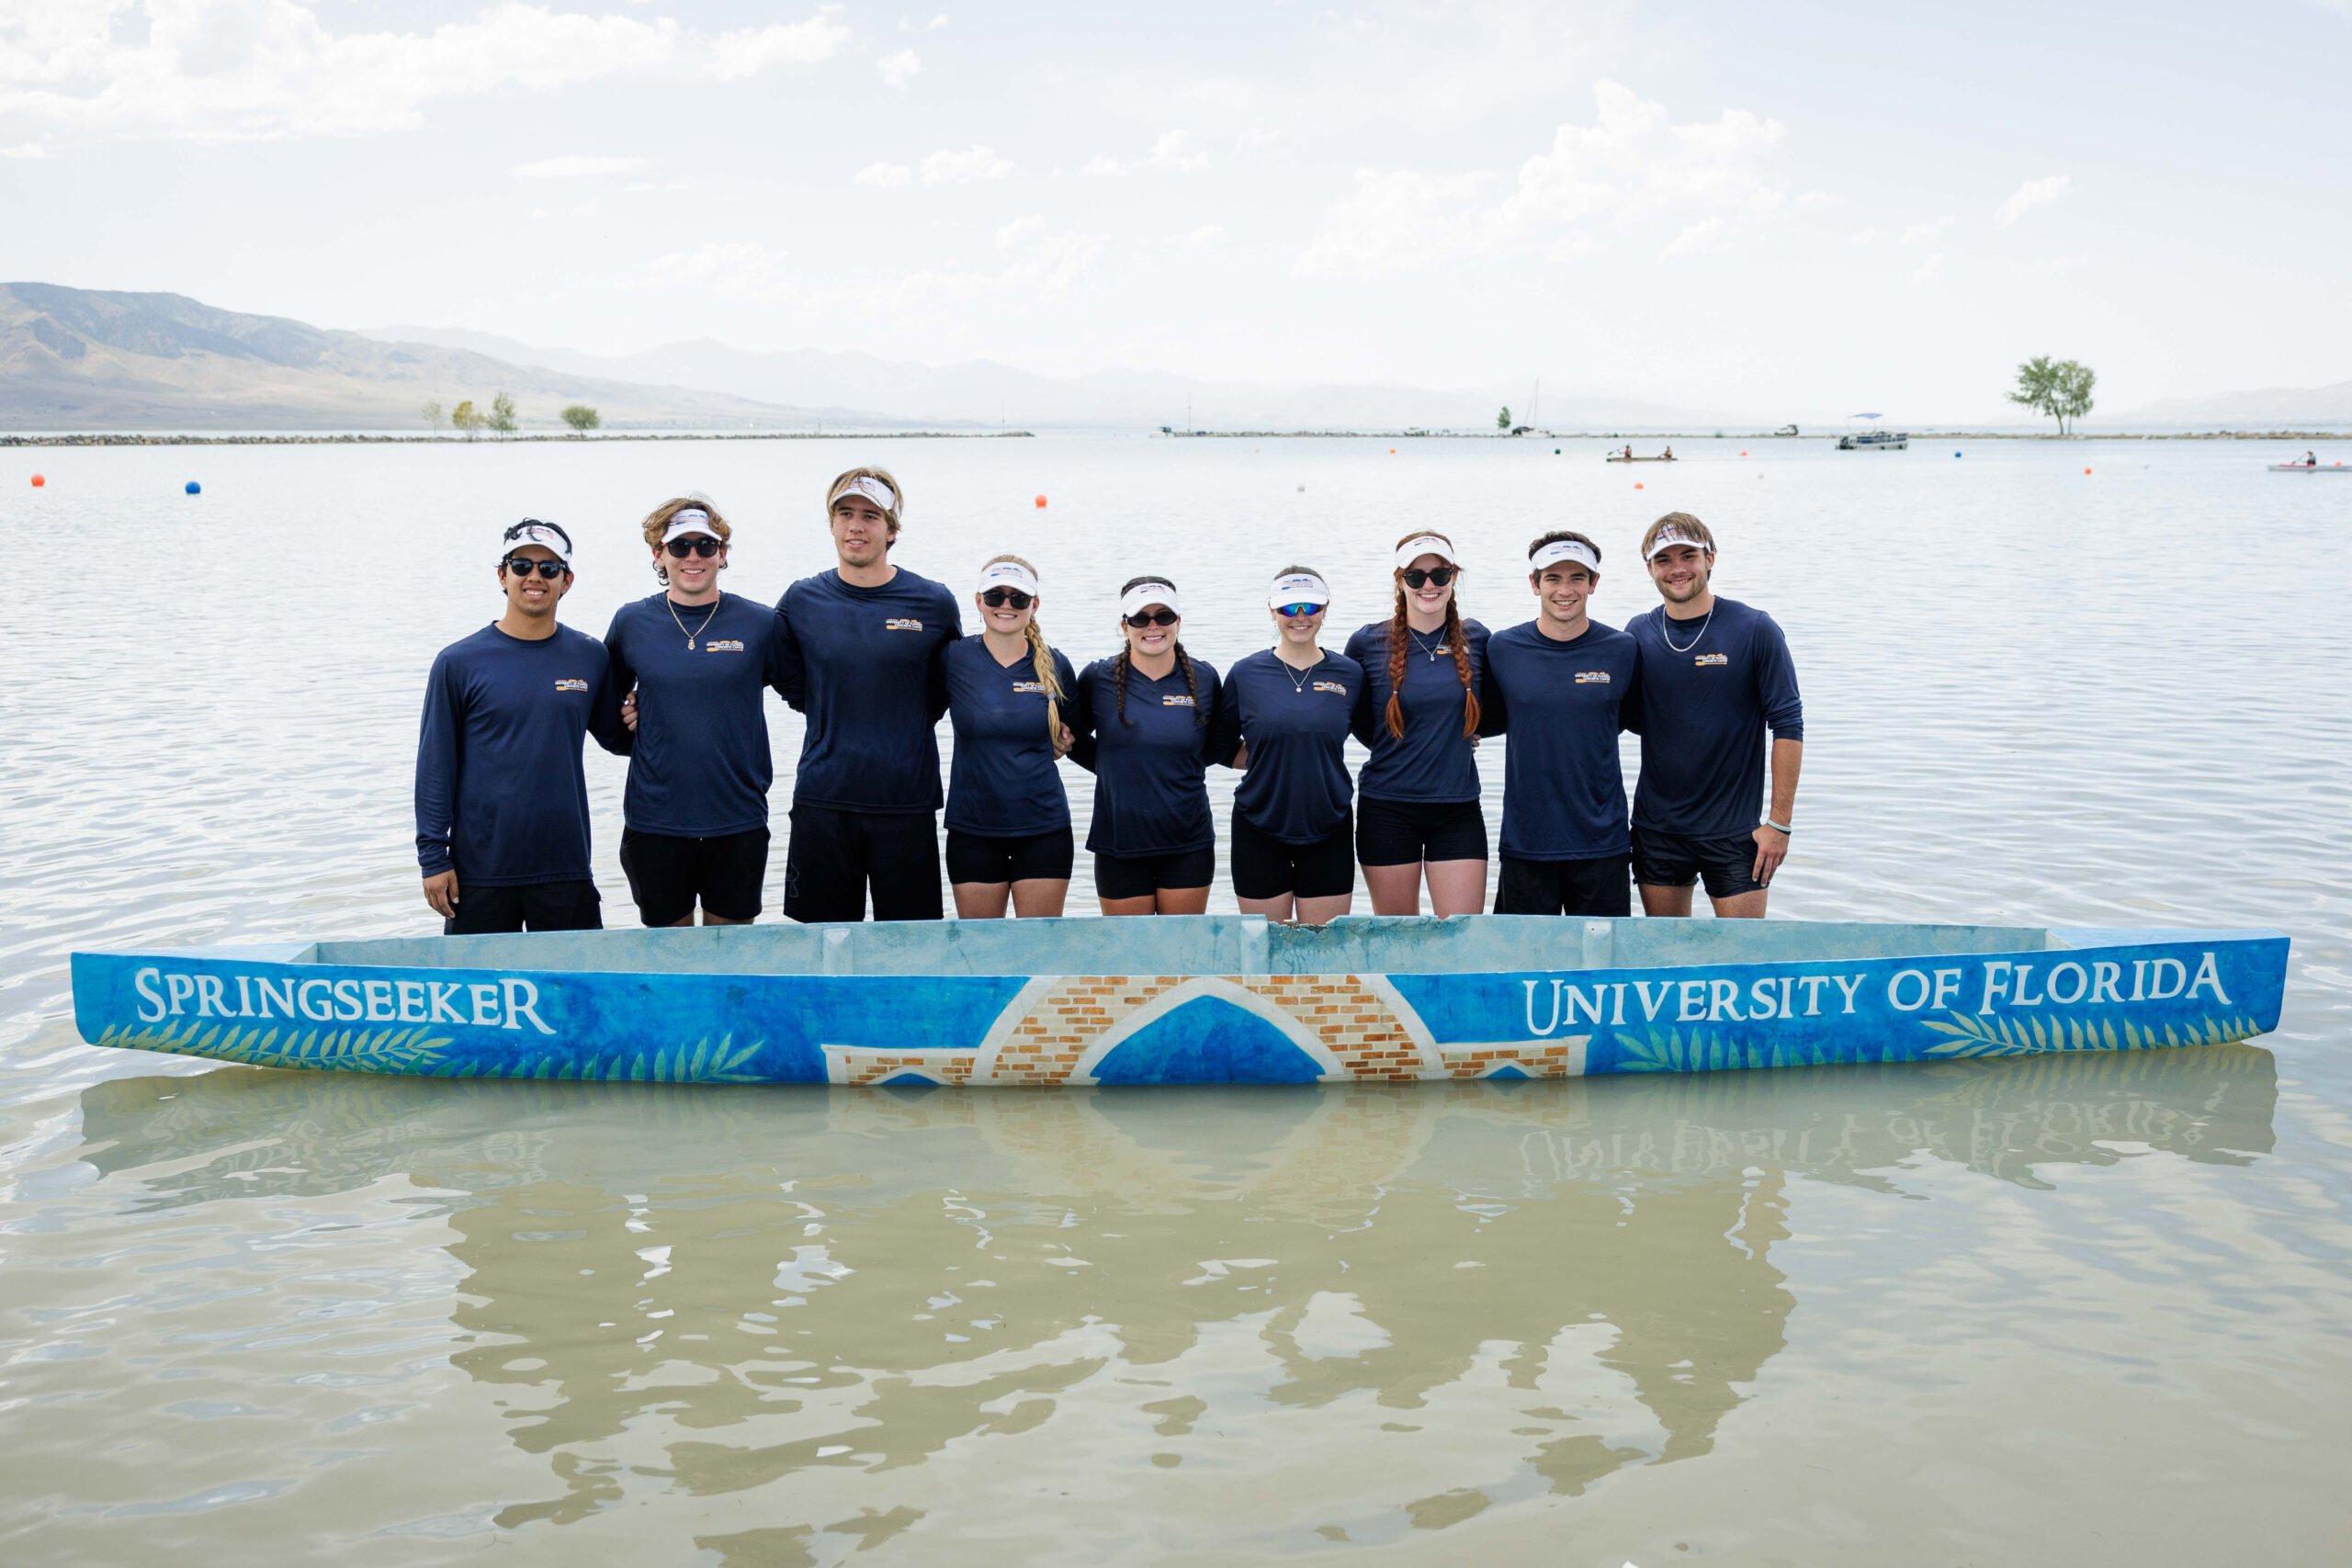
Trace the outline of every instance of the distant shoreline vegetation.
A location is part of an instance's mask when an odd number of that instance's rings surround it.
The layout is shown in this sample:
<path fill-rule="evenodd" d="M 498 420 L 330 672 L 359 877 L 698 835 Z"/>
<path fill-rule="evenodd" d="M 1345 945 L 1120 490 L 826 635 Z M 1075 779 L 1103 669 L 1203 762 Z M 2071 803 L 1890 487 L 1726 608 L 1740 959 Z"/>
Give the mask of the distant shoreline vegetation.
<path fill-rule="evenodd" d="M 1546 432 L 1521 436 L 1482 431 L 1399 431 L 1326 429 L 1202 431 L 1153 439 L 1290 439 L 1564 441 L 1711 442 L 1837 441 L 1838 433 L 1789 436 L 1770 432 Z M 261 445 L 484 445 L 462 435 L 367 433 L 211 434 L 129 432 L 0 434 L 0 447 L 247 446 Z M 839 431 L 786 432 L 537 432 L 501 436 L 487 445 L 541 444 L 574 446 L 603 442 L 787 441 L 814 440 L 950 440 L 1036 438 L 1035 431 Z M 2049 433 L 2006 431 L 1913 430 L 1913 441 L 2056 442 L 2216 440 L 2328 442 L 2345 440 L 2352 430 L 2304 429 L 2070 433 L 2063 436 Z"/>
<path fill-rule="evenodd" d="M 474 445 L 468 436 L 352 433 L 311 434 L 208 434 L 115 432 L 102 433 L 29 434 L 0 434 L 0 446 L 149 446 L 283 445 Z M 958 439 L 1034 438 L 1030 431 L 946 432 L 937 431 L 876 432 L 837 431 L 830 432 L 603 432 L 592 436 L 564 433 L 537 433 L 502 436 L 492 446 L 535 443 L 571 446 L 595 442 Z"/>

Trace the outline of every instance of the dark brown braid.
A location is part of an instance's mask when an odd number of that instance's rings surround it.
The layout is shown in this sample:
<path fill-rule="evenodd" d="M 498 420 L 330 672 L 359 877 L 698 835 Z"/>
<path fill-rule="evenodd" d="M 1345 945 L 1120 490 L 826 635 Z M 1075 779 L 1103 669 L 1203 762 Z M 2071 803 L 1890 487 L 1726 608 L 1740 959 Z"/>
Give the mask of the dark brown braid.
<path fill-rule="evenodd" d="M 1114 663 L 1115 714 L 1122 725 L 1131 723 L 1125 718 L 1125 706 L 1128 674 L 1132 662 L 1132 648 L 1125 639 L 1126 634 L 1122 626 L 1122 649 Z M 1174 648 L 1177 661 L 1185 673 L 1188 690 L 1193 696 L 1197 726 L 1206 722 L 1199 710 L 1195 680 L 1190 658 L 1179 639 Z M 1119 590 L 1121 598 L 1140 585 L 1156 583 L 1175 589 L 1172 580 L 1161 575 L 1149 574 L 1129 579 Z"/>
<path fill-rule="evenodd" d="M 1206 727 L 1207 716 L 1199 703 L 1195 671 L 1188 652 L 1179 639 L 1173 647 L 1177 660 L 1186 678 L 1188 694 L 1192 697 L 1195 714 L 1196 728 Z"/>
<path fill-rule="evenodd" d="M 1464 721 L 1463 734 L 1466 737 L 1476 736 L 1481 716 L 1481 712 L 1459 615 L 1457 599 L 1450 597 L 1447 603 L 1445 634 L 1452 650 L 1453 660 L 1464 694 Z"/>
<path fill-rule="evenodd" d="M 1387 678 L 1391 690 L 1385 710 L 1385 726 L 1392 738 L 1401 740 L 1405 734 L 1401 700 L 1401 690 L 1406 666 L 1409 628 L 1407 617 L 1407 594 L 1400 577 L 1396 593 L 1394 614 L 1388 632 L 1389 653 L 1387 663 Z"/>
<path fill-rule="evenodd" d="M 1128 675 L 1131 660 L 1131 650 L 1124 646 L 1114 663 L 1115 713 L 1122 726 L 1130 723 L 1125 717 L 1125 705 Z"/>
<path fill-rule="evenodd" d="M 1403 739 L 1405 731 L 1401 704 L 1401 695 L 1409 632 L 1402 567 L 1397 569 L 1396 606 L 1389 630 L 1388 680 L 1392 691 L 1385 710 L 1385 726 L 1393 739 Z M 1442 636 L 1451 650 L 1464 694 L 1464 737 L 1476 735 L 1481 714 L 1459 615 L 1457 592 L 1448 595 Z M 1452 545 L 1445 536 L 1422 528 L 1396 541 L 1396 549 L 1419 537 L 1434 537 Z"/>

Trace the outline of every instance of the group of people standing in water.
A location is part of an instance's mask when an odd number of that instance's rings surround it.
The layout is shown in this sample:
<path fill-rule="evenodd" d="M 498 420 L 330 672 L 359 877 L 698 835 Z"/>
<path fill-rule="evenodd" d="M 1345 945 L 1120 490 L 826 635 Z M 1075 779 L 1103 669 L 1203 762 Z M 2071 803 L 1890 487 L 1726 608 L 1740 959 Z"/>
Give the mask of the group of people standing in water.
<path fill-rule="evenodd" d="M 1215 878 L 1216 834 L 1204 779 L 1212 764 L 1240 770 L 1226 845 L 1233 890 L 1242 911 L 1317 924 L 1350 911 L 1359 863 L 1377 913 L 1455 915 L 1484 908 L 1489 847 L 1475 753 L 1481 738 L 1508 736 L 1496 914 L 1627 916 L 1634 885 L 1648 915 L 1686 916 L 1702 880 L 1717 916 L 1759 916 L 1789 843 L 1802 749 L 1802 704 L 1785 638 L 1768 615 L 1712 592 L 1715 538 L 1695 516 L 1673 512 L 1649 525 L 1639 553 L 1662 602 L 1617 630 L 1589 618 L 1603 553 L 1585 534 L 1555 529 L 1527 547 L 1534 618 L 1492 635 L 1456 604 L 1464 569 L 1445 534 L 1420 529 L 1396 542 L 1390 613 L 1326 647 L 1331 592 L 1319 571 L 1293 564 L 1266 591 L 1272 645 L 1219 670 L 1182 643 L 1183 597 L 1168 576 L 1137 575 L 1120 589 L 1117 651 L 1078 670 L 1044 635 L 1040 572 L 1012 554 L 985 562 L 971 594 L 980 630 L 967 636 L 956 593 L 890 560 L 903 524 L 903 490 L 886 469 L 859 467 L 835 479 L 825 498 L 837 566 L 794 583 L 774 607 L 721 591 L 733 528 L 709 501 L 675 498 L 643 521 L 660 592 L 621 607 L 602 641 L 559 624 L 557 605 L 573 583 L 571 537 L 558 525 L 529 519 L 505 529 L 496 571 L 507 604 L 501 620 L 441 651 L 428 681 L 416 773 L 417 840 L 425 897 L 450 934 L 600 927 L 582 755 L 585 737 L 628 759 L 620 861 L 645 926 L 747 924 L 763 908 L 772 764 L 763 694 L 772 690 L 806 717 L 784 874 L 783 914 L 798 921 L 941 919 L 937 814 L 943 804 L 935 725 L 948 716 L 956 738 L 945 805 L 947 878 L 960 919 L 1062 915 L 1077 852 L 1058 761 L 1067 755 L 1095 776 L 1089 852 L 1103 915 L 1203 913 Z M 1642 766 L 1629 808 L 1617 737 L 1641 734 Z M 1352 779 L 1344 749 L 1353 737 L 1370 754 Z"/>

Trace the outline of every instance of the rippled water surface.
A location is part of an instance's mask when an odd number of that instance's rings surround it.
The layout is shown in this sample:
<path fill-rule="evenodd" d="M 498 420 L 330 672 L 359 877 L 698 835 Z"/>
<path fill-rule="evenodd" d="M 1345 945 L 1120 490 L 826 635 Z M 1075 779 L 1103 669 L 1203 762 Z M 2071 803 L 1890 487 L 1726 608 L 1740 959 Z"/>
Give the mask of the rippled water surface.
<path fill-rule="evenodd" d="M 2352 637 L 2343 613 L 2352 480 L 2264 473 L 2259 444 L 2030 442 L 1844 455 L 1810 442 L 1691 443 L 1676 467 L 1606 468 L 1594 443 L 1058 439 L 39 451 L 7 457 L 0 521 L 17 569 L 0 637 L 0 1562 L 704 1564 L 1359 1562 L 1871 1563 L 2336 1562 L 2352 1532 Z M 1544 527 L 1579 526 L 1607 551 L 1597 616 L 1616 624 L 1651 602 L 1633 548 L 1650 517 L 1690 509 L 1723 536 L 1718 590 L 1770 609 L 1791 635 L 1809 711 L 1798 835 L 1776 916 L 2280 927 L 2295 938 L 2281 1030 L 2255 1044 L 2137 1055 L 1577 1083 L 1324 1089 L 928 1092 L 458 1084 L 264 1072 L 82 1047 L 69 1019 L 69 949 L 428 931 L 410 844 L 409 775 L 423 675 L 435 649 L 493 616 L 497 527 L 527 512 L 566 522 L 585 546 L 567 618 L 593 631 L 650 583 L 632 521 L 669 493 L 707 491 L 739 525 L 731 587 L 766 599 L 830 559 L 819 503 L 831 473 L 878 458 L 910 492 L 901 563 L 960 586 L 1000 548 L 1039 562 L 1048 633 L 1080 663 L 1110 649 L 1118 581 L 1153 569 L 1184 587 L 1188 647 L 1222 665 L 1261 642 L 1261 583 L 1295 558 L 1332 576 L 1340 626 L 1378 616 L 1390 540 L 1434 524 L 1463 547 L 1467 609 L 1496 627 L 1527 617 L 1521 552 Z M 608 917 L 630 919 L 615 852 L 621 765 L 590 753 Z M 798 734 L 774 706 L 781 804 Z"/>

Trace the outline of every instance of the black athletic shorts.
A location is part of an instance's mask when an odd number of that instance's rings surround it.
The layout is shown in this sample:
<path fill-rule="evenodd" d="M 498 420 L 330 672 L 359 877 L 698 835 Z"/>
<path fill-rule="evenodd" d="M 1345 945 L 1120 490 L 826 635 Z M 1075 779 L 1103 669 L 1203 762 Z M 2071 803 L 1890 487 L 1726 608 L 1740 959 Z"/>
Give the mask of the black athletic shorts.
<path fill-rule="evenodd" d="M 944 917 L 936 820 L 931 812 L 901 813 L 856 812 L 803 804 L 792 807 L 784 902 L 786 918 L 805 923 L 861 920 L 865 918 L 869 888 L 874 918 L 878 920 L 938 919 Z"/>
<path fill-rule="evenodd" d="M 1480 802 L 1427 803 L 1391 801 L 1364 797 L 1360 802 L 1355 834 L 1356 858 L 1366 866 L 1417 865 L 1424 862 L 1486 860 L 1488 854 L 1488 839 Z"/>
<path fill-rule="evenodd" d="M 1000 885 L 1037 879 L 1068 881 L 1073 870 L 1075 849 L 1071 829 L 1066 827 L 1044 833 L 1022 837 L 998 837 L 967 833 L 950 828 L 946 837 L 945 859 L 950 884 Z"/>
<path fill-rule="evenodd" d="M 514 886 L 468 886 L 460 875 L 457 913 L 444 921 L 444 935 L 466 935 L 513 932 L 602 929 L 600 896 L 592 879 Z"/>
<path fill-rule="evenodd" d="M 1764 889 L 1752 874 L 1758 848 L 1751 833 L 1721 838 L 1696 839 L 1645 829 L 1637 825 L 1632 829 L 1632 858 L 1635 881 L 1645 886 L 1687 887 L 1702 877 L 1708 898 L 1717 900 Z"/>
<path fill-rule="evenodd" d="M 704 911 L 730 920 L 749 921 L 759 914 L 770 839 L 769 829 L 763 827 L 712 837 L 669 836 L 624 829 L 618 856 L 644 925 L 650 928 L 674 926 L 693 915 L 698 901 Z"/>
<path fill-rule="evenodd" d="M 1256 899 L 1276 898 L 1286 894 L 1302 898 L 1337 897 L 1353 892 L 1356 865 L 1351 853 L 1351 819 L 1345 819 L 1323 840 L 1303 845 L 1280 840 L 1251 823 L 1237 807 L 1232 815 L 1229 861 L 1234 888 L 1238 897 Z"/>
<path fill-rule="evenodd" d="M 1629 917 L 1632 911 L 1629 854 L 1619 854 L 1587 859 L 1542 861 L 1502 856 L 1494 911 L 1498 915 L 1602 916 Z"/>
<path fill-rule="evenodd" d="M 1214 844 L 1189 851 L 1165 854 L 1125 857 L 1099 853 L 1094 856 L 1094 882 L 1097 897 L 1113 901 L 1152 897 L 1161 890 L 1187 890 L 1210 886 L 1216 874 Z"/>

